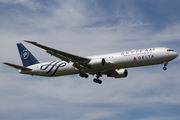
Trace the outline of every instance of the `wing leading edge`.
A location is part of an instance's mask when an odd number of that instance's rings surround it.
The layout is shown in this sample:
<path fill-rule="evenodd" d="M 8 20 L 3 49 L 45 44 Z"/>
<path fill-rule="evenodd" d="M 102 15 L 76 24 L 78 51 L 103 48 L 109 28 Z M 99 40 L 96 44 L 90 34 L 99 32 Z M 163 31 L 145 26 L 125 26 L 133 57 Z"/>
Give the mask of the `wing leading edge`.
<path fill-rule="evenodd" d="M 82 57 L 75 55 L 71 54 L 61 51 L 55 49 L 39 44 L 36 42 L 24 40 L 24 41 L 32 44 L 45 50 L 46 50 L 46 52 L 60 59 L 69 63 L 70 61 L 74 63 L 73 66 L 81 70 L 81 69 L 85 68 L 83 67 L 86 66 L 87 63 L 91 61 L 91 59 L 83 57 Z"/>

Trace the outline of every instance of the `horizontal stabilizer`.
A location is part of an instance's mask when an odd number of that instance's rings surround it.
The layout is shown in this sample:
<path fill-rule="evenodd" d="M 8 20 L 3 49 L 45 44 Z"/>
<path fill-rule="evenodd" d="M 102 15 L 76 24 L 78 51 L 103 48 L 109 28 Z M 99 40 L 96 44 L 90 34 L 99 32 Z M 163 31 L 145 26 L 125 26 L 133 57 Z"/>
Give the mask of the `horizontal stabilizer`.
<path fill-rule="evenodd" d="M 4 62 L 3 64 L 5 64 L 14 68 L 24 70 L 33 70 L 31 69 L 21 66 L 9 63 Z"/>

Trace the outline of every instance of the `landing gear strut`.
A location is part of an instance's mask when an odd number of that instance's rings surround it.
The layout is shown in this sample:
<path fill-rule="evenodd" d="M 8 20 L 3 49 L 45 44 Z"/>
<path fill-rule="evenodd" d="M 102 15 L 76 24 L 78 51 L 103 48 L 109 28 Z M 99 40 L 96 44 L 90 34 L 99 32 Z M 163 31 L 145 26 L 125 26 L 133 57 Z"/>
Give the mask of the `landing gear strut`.
<path fill-rule="evenodd" d="M 165 62 L 164 65 L 163 70 L 166 71 L 167 70 L 166 65 L 167 67 L 168 62 Z"/>
<path fill-rule="evenodd" d="M 101 84 L 102 82 L 103 81 L 98 78 L 103 76 L 102 75 L 101 73 L 96 73 L 96 76 L 97 78 L 93 80 L 93 82 Z"/>

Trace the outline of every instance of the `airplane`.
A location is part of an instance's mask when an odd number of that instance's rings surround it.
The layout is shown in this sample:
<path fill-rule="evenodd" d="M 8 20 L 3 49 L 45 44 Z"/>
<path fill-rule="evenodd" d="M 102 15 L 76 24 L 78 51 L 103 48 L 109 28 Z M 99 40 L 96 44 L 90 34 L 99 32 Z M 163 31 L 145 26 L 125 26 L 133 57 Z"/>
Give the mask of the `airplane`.
<path fill-rule="evenodd" d="M 87 79 L 89 75 L 96 75 L 96 77 L 93 81 L 100 84 L 102 83 L 102 80 L 98 79 L 103 75 L 107 75 L 107 77 L 122 78 L 126 77 L 128 76 L 128 72 L 126 68 L 145 66 L 152 65 L 160 64 L 164 64 L 163 70 L 167 70 L 166 66 L 167 66 L 168 62 L 176 58 L 178 55 L 175 51 L 169 48 L 163 47 L 158 47 L 150 48 L 135 50 L 126 51 L 115 53 L 110 54 L 96 55 L 87 57 L 83 57 L 64 52 L 59 50 L 42 45 L 37 43 L 38 42 L 23 40 L 26 42 L 34 45 L 43 49 L 48 53 L 51 55 L 56 57 L 62 60 L 62 61 L 58 60 L 47 62 L 40 63 L 33 55 L 23 44 L 24 43 L 17 43 L 17 45 L 22 62 L 23 66 L 13 64 L 5 62 L 2 64 L 5 64 L 14 68 L 19 69 L 19 73 L 24 74 L 25 74 L 50 77 L 59 76 L 78 74 L 82 77 Z"/>

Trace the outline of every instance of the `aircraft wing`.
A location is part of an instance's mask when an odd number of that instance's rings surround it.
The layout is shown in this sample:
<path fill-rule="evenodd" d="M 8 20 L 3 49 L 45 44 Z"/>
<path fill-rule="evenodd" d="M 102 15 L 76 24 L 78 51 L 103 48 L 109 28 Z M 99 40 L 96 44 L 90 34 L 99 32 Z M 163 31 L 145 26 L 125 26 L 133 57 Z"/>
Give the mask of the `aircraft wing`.
<path fill-rule="evenodd" d="M 45 50 L 46 50 L 46 52 L 60 59 L 69 63 L 70 61 L 74 63 L 73 66 L 79 69 L 82 69 L 84 65 L 85 64 L 91 61 L 90 60 L 89 58 L 82 57 L 75 55 L 71 54 L 61 51 L 55 49 L 39 44 L 36 42 L 24 40 L 24 41 L 32 44 Z"/>

